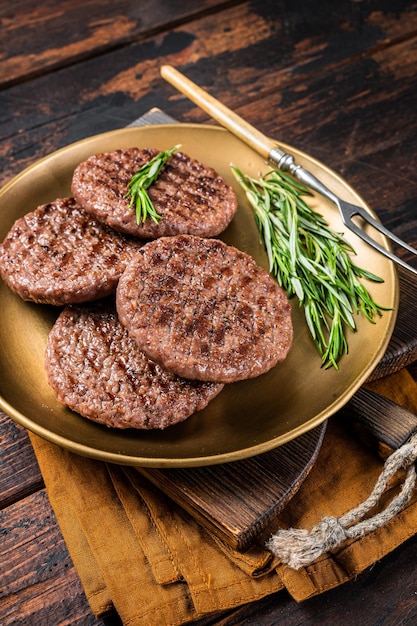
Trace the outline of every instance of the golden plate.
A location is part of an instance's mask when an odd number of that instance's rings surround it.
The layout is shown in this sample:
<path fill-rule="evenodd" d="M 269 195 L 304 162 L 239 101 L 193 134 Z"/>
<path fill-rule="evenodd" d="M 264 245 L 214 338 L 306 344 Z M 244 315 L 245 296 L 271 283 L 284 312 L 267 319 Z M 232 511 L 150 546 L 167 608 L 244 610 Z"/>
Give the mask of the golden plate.
<path fill-rule="evenodd" d="M 83 418 L 59 404 L 47 382 L 43 362 L 47 335 L 58 313 L 57 308 L 24 302 L 0 281 L 0 407 L 17 422 L 42 437 L 79 454 L 115 463 L 153 467 L 203 466 L 237 460 L 268 451 L 289 441 L 323 422 L 345 404 L 368 377 L 384 353 L 394 328 L 398 298 L 397 276 L 393 264 L 349 232 L 345 235 L 356 248 L 358 264 L 382 276 L 385 283 L 370 285 L 371 292 L 378 303 L 395 310 L 384 313 L 375 325 L 359 318 L 358 332 L 349 334 L 349 353 L 341 361 L 339 371 L 321 369 L 321 360 L 307 330 L 303 315 L 296 300 L 292 301 L 295 338 L 289 357 L 268 373 L 255 379 L 228 385 L 205 409 L 179 424 L 162 431 L 145 431 L 108 429 Z M 0 191 L 0 242 L 18 217 L 55 198 L 70 195 L 70 182 L 75 166 L 92 154 L 135 146 L 165 149 L 180 143 L 183 151 L 213 167 L 236 189 L 239 201 L 239 211 L 221 239 L 251 254 L 261 266 L 267 268 L 267 261 L 249 205 L 230 171 L 230 163 L 234 163 L 244 172 L 256 176 L 269 168 L 263 159 L 227 131 L 217 127 L 193 124 L 175 124 L 123 129 L 88 138 L 58 151 L 27 168 Z M 307 155 L 287 146 L 300 163 L 322 179 L 325 184 L 346 200 L 366 206 L 362 199 L 335 173 Z M 311 201 L 326 217 L 333 228 L 345 231 L 336 208 L 319 196 Z M 385 238 L 377 236 L 384 246 L 389 246 Z"/>

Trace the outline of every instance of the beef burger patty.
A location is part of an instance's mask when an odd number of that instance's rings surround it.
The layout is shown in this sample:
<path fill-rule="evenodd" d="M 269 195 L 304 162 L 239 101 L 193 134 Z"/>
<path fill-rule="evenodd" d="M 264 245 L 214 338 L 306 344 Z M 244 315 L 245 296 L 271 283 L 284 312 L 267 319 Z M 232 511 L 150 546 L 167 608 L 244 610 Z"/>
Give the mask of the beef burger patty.
<path fill-rule="evenodd" d="M 72 194 L 85 209 L 99 219 L 114 228 L 145 239 L 150 239 L 184 233 L 189 233 L 204 236 L 215 236 L 222 232 L 231 221 L 237 209 L 237 199 L 234 190 L 212 169 L 182 153 L 178 152 L 171 156 L 148 191 L 156 211 L 162 217 L 157 224 L 150 218 L 138 225 L 136 221 L 135 209 L 129 206 L 131 200 L 126 197 L 129 182 L 136 171 L 151 160 L 159 151 L 155 149 L 132 148 L 93 155 L 75 169 L 72 182 Z"/>
<path fill-rule="evenodd" d="M 62 198 L 39 207 L 15 222 L 0 247 L 0 272 L 3 279 L 10 288 L 26 300 L 57 305 L 95 300 L 114 292 L 117 282 L 127 263 L 143 244 L 138 239 L 127 237 L 106 226 L 81 209 L 73 198 Z"/>
<path fill-rule="evenodd" d="M 145 244 L 127 267 L 118 284 L 116 302 L 119 318 L 137 344 L 149 357 L 162 364 L 166 369 L 186 378 L 226 383 L 257 376 L 267 371 L 285 358 L 291 346 L 293 333 L 290 304 L 284 292 L 265 270 L 259 267 L 250 256 L 218 240 L 202 238 L 190 235 L 162 238 Z"/>
<path fill-rule="evenodd" d="M 49 383 L 56 393 L 59 401 L 90 420 L 113 428 L 162 429 L 184 420 L 192 414 L 204 408 L 223 388 L 221 384 L 189 381 L 167 372 L 157 364 L 146 357 L 119 322 L 114 306 L 98 303 L 94 305 L 66 307 L 59 316 L 48 337 L 45 362 Z"/>

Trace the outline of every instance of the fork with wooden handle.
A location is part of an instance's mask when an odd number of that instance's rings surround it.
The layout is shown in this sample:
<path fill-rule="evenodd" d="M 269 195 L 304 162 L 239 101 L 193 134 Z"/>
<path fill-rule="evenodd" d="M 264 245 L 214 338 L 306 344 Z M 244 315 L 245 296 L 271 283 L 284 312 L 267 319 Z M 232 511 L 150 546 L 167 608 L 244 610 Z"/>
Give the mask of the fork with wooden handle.
<path fill-rule="evenodd" d="M 337 206 L 341 215 L 343 223 L 358 236 L 382 254 L 411 272 L 417 275 L 417 270 L 376 241 L 366 233 L 364 229 L 353 220 L 354 217 L 359 217 L 388 238 L 417 256 L 417 250 L 387 229 L 368 212 L 362 207 L 346 202 L 337 196 L 312 174 L 294 161 L 294 157 L 280 148 L 276 141 L 266 136 L 171 66 L 163 65 L 161 69 L 161 76 L 206 112 L 214 119 L 251 147 L 259 154 L 270 161 L 284 171 L 288 171 L 303 184 L 327 198 Z"/>

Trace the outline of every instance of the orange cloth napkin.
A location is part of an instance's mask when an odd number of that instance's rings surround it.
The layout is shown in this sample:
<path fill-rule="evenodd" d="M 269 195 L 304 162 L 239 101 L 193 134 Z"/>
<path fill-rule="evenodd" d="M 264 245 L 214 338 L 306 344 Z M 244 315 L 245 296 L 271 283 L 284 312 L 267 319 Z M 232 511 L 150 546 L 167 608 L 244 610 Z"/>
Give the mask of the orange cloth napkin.
<path fill-rule="evenodd" d="M 245 553 L 239 553 L 224 544 L 153 486 L 134 468 L 113 465 L 75 455 L 31 434 L 31 439 L 54 511 L 93 612 L 97 617 L 115 609 L 124 624 L 130 626 L 179 625 L 210 613 L 235 607 L 286 588 L 296 601 L 301 601 L 348 581 L 413 535 L 417 528 L 417 499 L 415 494 L 401 512 L 383 527 L 364 537 L 346 542 L 331 554 L 326 553 L 312 564 L 299 570 L 294 570 L 284 565 L 265 548 L 265 541 L 279 528 L 293 527 L 310 529 L 326 515 L 342 515 L 368 497 L 383 467 L 383 459 L 357 439 L 354 433 L 336 418 L 331 418 L 316 464 L 301 488 L 276 521 L 255 546 Z M 412 410 L 417 410 L 417 385 L 405 370 L 395 376 L 391 398 Z M 395 493 L 403 477 L 401 471 L 384 496 L 387 500 Z M 378 382 L 372 387 L 378 391 Z"/>

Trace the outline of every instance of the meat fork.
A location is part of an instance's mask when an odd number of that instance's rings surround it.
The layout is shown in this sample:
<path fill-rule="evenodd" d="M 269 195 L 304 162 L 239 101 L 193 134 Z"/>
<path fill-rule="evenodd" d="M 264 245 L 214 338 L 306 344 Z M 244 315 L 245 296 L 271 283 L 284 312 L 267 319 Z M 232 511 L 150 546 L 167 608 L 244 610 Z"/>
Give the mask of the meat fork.
<path fill-rule="evenodd" d="M 296 164 L 292 155 L 283 151 L 274 141 L 263 134 L 171 66 L 163 65 L 161 69 L 161 75 L 182 93 L 209 114 L 214 119 L 250 146 L 262 156 L 270 161 L 280 169 L 289 172 L 304 185 L 324 196 L 336 205 L 340 213 L 344 225 L 364 241 L 394 262 L 417 275 L 417 269 L 407 263 L 372 238 L 353 218 L 358 217 L 370 225 L 389 239 L 417 256 L 417 250 L 399 238 L 387 229 L 362 207 L 350 203 L 341 199 L 312 174 L 301 166 Z"/>
<path fill-rule="evenodd" d="M 417 255 L 417 250 L 399 238 L 380 223 L 364 208 L 345 201 L 340 198 L 331 191 L 319 180 L 313 175 L 302 167 L 294 162 L 293 156 L 276 147 L 272 149 L 269 155 L 269 160 L 276 164 L 282 171 L 288 171 L 296 178 L 305 185 L 327 198 L 335 204 L 339 210 L 343 223 L 353 232 L 363 240 L 388 258 L 417 275 L 417 269 L 408 264 L 376 241 L 361 228 L 353 219 L 355 216 L 359 216 L 363 220 L 388 238 L 409 251 Z"/>

